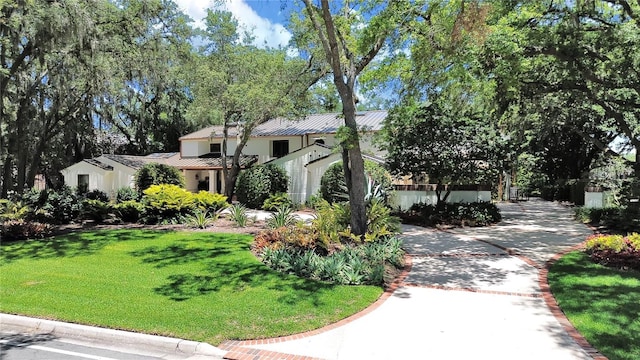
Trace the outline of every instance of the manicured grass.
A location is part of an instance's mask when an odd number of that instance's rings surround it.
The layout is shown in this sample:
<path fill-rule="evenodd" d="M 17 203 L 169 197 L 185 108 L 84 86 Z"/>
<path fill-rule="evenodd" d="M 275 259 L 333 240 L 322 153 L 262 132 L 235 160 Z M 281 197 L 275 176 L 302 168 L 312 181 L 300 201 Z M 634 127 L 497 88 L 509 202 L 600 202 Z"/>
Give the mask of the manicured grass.
<path fill-rule="evenodd" d="M 584 252 L 572 252 L 563 257 L 551 267 L 548 278 L 551 289 L 561 308 L 579 332 L 597 349 L 611 360 L 625 360 L 640 359 L 640 272 L 632 271 L 619 271 L 593 263 Z"/>
<path fill-rule="evenodd" d="M 381 295 L 382 288 L 370 286 L 339 286 L 276 273 L 265 266 L 248 251 L 253 237 L 243 235 L 196 232 L 159 232 L 139 230 L 114 230 L 76 233 L 40 241 L 31 241 L 0 245 L 0 311 L 80 323 L 204 341 L 216 345 L 227 339 L 250 339 L 280 336 L 311 330 L 331 323 L 364 309 Z"/>

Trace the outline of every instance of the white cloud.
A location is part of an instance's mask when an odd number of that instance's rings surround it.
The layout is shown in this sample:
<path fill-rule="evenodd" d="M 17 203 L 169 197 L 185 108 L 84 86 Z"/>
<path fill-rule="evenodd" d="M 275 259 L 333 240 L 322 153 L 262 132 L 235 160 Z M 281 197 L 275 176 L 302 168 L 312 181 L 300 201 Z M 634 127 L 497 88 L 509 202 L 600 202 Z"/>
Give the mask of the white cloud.
<path fill-rule="evenodd" d="M 255 38 L 254 45 L 261 46 L 266 45 L 272 47 L 286 47 L 292 35 L 281 23 L 274 23 L 269 19 L 262 17 L 257 13 L 247 4 L 246 0 L 231 0 L 224 2 L 222 7 L 231 12 L 238 21 L 241 26 L 251 31 Z M 183 11 L 193 19 L 196 27 L 203 28 L 204 24 L 203 20 L 206 15 L 206 9 L 213 7 L 212 1 L 208 0 L 175 0 L 179 7 Z"/>

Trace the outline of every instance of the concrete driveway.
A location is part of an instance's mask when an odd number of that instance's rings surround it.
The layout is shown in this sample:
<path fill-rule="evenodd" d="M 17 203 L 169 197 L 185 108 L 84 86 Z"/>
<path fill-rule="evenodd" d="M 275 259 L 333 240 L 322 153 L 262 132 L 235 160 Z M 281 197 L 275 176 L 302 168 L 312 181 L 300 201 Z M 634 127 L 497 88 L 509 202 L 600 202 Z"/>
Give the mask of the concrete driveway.
<path fill-rule="evenodd" d="M 499 225 L 483 228 L 468 228 L 443 231 L 407 226 L 403 228 L 405 248 L 411 257 L 410 271 L 394 290 L 386 293 L 376 304 L 362 312 L 331 326 L 308 333 L 276 339 L 224 343 L 221 347 L 228 352 L 225 357 L 233 359 L 299 359 L 308 358 L 331 359 L 487 359 L 591 359 L 595 354 L 568 323 L 554 303 L 547 287 L 545 263 L 556 255 L 581 243 L 591 232 L 587 227 L 572 220 L 571 211 L 557 204 L 534 199 L 527 202 L 500 205 L 504 220 Z"/>

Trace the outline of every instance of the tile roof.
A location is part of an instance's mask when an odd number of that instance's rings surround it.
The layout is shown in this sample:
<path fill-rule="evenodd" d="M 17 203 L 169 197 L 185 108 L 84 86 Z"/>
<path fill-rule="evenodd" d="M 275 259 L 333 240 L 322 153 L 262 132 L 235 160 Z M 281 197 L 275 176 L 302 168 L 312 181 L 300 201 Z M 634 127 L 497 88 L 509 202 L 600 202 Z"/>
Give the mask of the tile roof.
<path fill-rule="evenodd" d="M 323 114 L 312 114 L 300 120 L 289 120 L 282 118 L 278 118 L 270 120 L 258 126 L 252 133 L 253 136 L 291 136 L 311 134 L 329 134 L 336 133 L 338 128 L 344 124 L 341 113 L 325 113 Z M 387 110 L 378 110 L 374 111 L 358 112 L 356 119 L 358 125 L 368 131 L 377 131 L 381 129 L 383 122 L 387 115 Z M 218 125 L 205 128 L 184 136 L 179 140 L 192 140 L 214 138 L 222 138 L 222 126 Z M 238 132 L 232 127 L 229 132 L 229 136 L 236 136 Z"/>

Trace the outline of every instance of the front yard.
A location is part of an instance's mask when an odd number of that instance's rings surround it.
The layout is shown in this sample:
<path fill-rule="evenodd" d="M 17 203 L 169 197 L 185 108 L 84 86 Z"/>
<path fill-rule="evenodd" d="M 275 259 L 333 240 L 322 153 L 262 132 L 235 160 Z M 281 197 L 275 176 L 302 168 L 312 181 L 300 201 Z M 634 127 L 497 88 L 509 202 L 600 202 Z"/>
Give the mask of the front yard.
<path fill-rule="evenodd" d="M 338 321 L 367 307 L 381 295 L 382 288 L 374 286 L 341 286 L 279 273 L 266 267 L 250 252 L 251 236 L 237 234 L 136 230 L 111 230 L 73 233 L 45 240 L 19 242 L 0 245 L 0 311 L 79 323 L 203 341 L 216 345 L 227 339 L 250 339 L 280 336 L 307 331 Z"/>
<path fill-rule="evenodd" d="M 593 346 L 611 360 L 631 360 L 640 359 L 640 272 L 631 270 L 627 271 L 606 267 L 592 262 L 587 254 L 578 250 L 563 257 L 551 267 L 548 277 L 552 292 L 563 311 L 575 327 L 589 342 Z"/>

